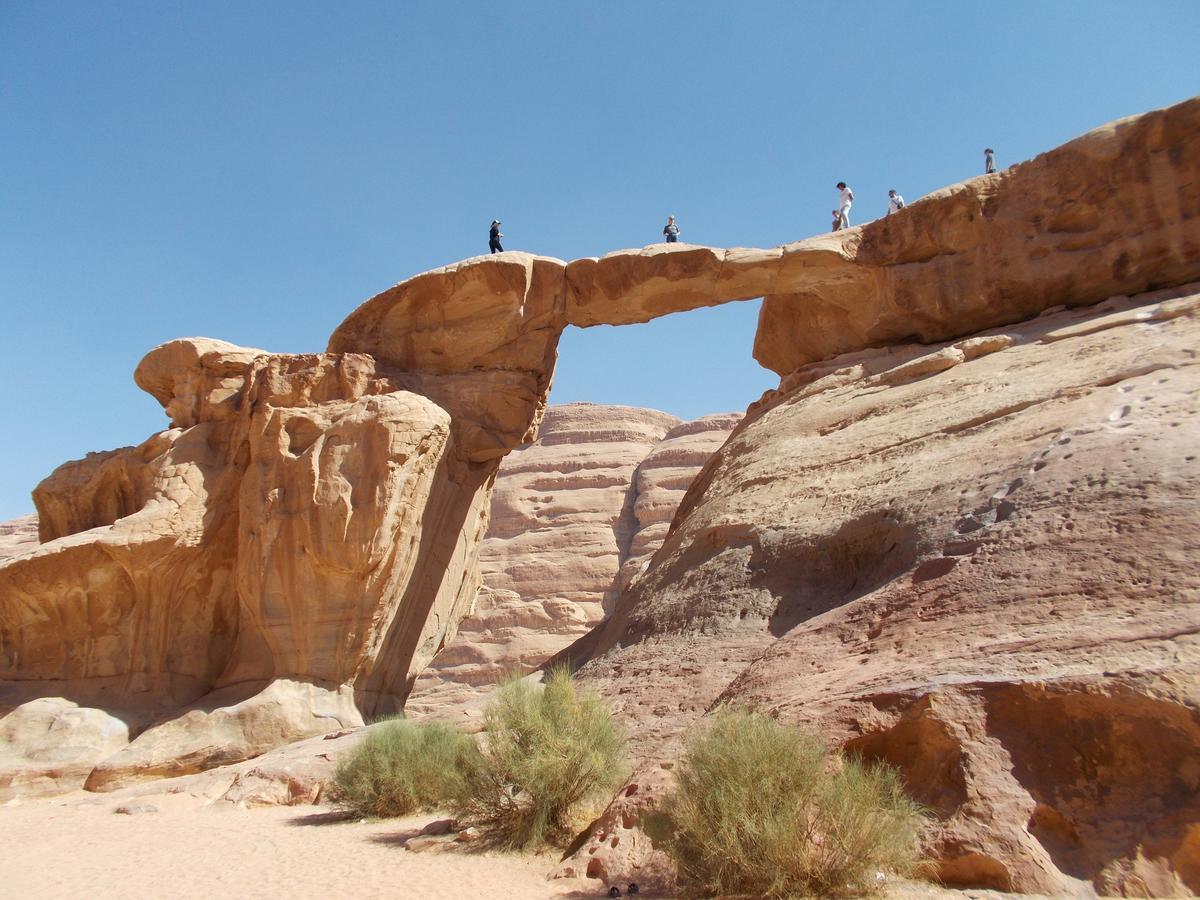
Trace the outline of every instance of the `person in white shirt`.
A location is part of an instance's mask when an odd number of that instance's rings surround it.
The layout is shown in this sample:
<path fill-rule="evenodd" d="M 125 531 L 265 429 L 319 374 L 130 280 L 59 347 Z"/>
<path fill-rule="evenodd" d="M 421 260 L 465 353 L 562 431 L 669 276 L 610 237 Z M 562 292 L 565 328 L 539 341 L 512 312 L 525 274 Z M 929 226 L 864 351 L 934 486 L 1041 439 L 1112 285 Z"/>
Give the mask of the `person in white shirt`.
<path fill-rule="evenodd" d="M 888 207 L 886 215 L 889 216 L 895 212 L 897 212 L 905 206 L 905 202 L 902 196 L 893 189 L 888 191 L 889 200 Z"/>
<path fill-rule="evenodd" d="M 838 182 L 837 187 L 839 194 L 839 216 L 841 224 L 841 228 L 849 228 L 849 214 L 854 198 L 852 190 L 847 186 L 845 182 Z"/>

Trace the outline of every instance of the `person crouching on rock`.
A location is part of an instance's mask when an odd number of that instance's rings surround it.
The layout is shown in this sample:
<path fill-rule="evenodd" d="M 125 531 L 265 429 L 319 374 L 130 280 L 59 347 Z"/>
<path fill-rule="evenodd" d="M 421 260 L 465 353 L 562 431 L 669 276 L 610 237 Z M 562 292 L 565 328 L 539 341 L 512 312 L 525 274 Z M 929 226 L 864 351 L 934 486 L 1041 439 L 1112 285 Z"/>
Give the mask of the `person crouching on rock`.
<path fill-rule="evenodd" d="M 492 254 L 503 252 L 503 248 L 499 240 L 503 237 L 499 228 L 502 223 L 498 220 L 493 220 L 491 224 L 489 235 L 489 247 Z"/>
<path fill-rule="evenodd" d="M 671 243 L 677 242 L 680 231 L 679 227 L 675 224 L 675 217 L 669 214 L 666 226 L 663 228 L 663 234 L 666 242 Z"/>
<path fill-rule="evenodd" d="M 832 220 L 831 231 L 836 231 L 840 229 L 841 225 L 841 216 L 839 210 L 832 210 Z"/>

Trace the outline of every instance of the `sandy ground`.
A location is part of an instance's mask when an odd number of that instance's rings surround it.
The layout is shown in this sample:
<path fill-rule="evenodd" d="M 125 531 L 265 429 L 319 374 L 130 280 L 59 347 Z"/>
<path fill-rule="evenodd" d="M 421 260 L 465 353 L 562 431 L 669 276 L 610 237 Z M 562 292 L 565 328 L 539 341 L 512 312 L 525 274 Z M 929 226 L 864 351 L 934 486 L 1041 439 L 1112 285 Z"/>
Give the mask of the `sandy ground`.
<path fill-rule="evenodd" d="M 577 898 L 606 896 L 596 881 L 548 881 L 546 875 L 556 860 L 474 852 L 410 852 L 401 845 L 431 818 L 365 822 L 340 820 L 328 810 L 311 807 L 279 807 L 251 810 L 215 807 L 170 809 L 126 815 L 114 813 L 112 802 L 83 805 L 43 802 L 0 809 L 0 897 L 7 898 L 251 898 L 460 898 Z"/>
<path fill-rule="evenodd" d="M 379 821 L 348 820 L 327 807 L 270 807 L 245 811 L 226 803 L 197 807 L 195 795 L 118 798 L 79 792 L 69 796 L 0 807 L 0 898 L 89 898 L 150 898 L 172 900 L 287 897 L 291 900 L 346 898 L 414 898 L 536 900 L 540 898 L 606 898 L 609 885 L 590 879 L 548 880 L 556 861 L 556 856 L 525 857 L 454 846 L 442 851 L 412 852 L 403 845 L 438 815 Z M 882 896 L 888 900 L 975 900 L 1016 897 L 989 891 L 956 891 L 911 882 L 891 885 Z M 134 808 L 132 815 L 113 812 L 120 804 Z M 661 897 L 642 890 L 639 898 Z"/>

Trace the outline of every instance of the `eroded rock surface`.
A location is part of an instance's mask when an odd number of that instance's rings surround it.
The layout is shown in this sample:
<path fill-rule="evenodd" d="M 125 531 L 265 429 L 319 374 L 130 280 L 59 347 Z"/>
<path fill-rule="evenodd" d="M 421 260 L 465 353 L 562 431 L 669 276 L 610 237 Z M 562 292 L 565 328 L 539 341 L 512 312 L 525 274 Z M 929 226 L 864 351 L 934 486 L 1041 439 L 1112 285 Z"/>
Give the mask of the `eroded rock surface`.
<path fill-rule="evenodd" d="M 481 695 L 507 675 L 530 672 L 599 622 L 610 611 L 622 586 L 644 566 L 666 535 L 668 524 L 689 483 L 741 416 L 721 413 L 687 423 L 655 410 L 578 403 L 548 408 L 536 442 L 513 451 L 502 464 L 493 491 L 489 529 L 479 552 L 483 583 L 471 614 L 460 623 L 457 635 L 418 680 L 406 707 L 410 714 L 471 715 L 480 709 Z"/>
<path fill-rule="evenodd" d="M 0 523 L 0 559 L 21 554 L 35 548 L 38 543 L 38 524 L 36 515 L 30 515 Z"/>
<path fill-rule="evenodd" d="M 1194 833 L 1200 826 L 1200 580 L 1191 559 L 1200 540 L 1200 286 L 1194 285 L 1047 315 L 949 344 L 857 352 L 800 370 L 755 408 L 694 483 L 666 544 L 593 640 L 599 656 L 581 670 L 611 696 L 639 742 L 672 752 L 679 733 L 704 711 L 662 702 L 666 696 L 753 705 L 813 730 L 835 744 L 900 767 L 915 795 L 939 815 L 934 847 L 943 881 L 1057 895 L 1097 892 L 1183 895 L 1200 889 Z M 714 661 L 742 672 L 714 697 Z"/>
<path fill-rule="evenodd" d="M 43 536 L 54 540 L 0 567 L 0 672 L 9 679 L 0 691 L 1 713 L 36 695 L 58 694 L 121 717 L 135 731 L 152 726 L 101 769 L 93 786 L 119 784 L 122 778 L 185 771 L 260 753 L 271 746 L 400 707 L 415 675 L 428 662 L 469 605 L 478 585 L 475 555 L 486 524 L 487 491 L 496 463 L 472 463 L 448 412 L 377 370 L 373 359 L 359 355 L 273 355 L 198 339 L 173 342 L 151 353 L 138 369 L 138 381 L 164 404 L 173 426 L 140 445 L 66 465 L 37 488 Z M 284 684 L 300 684 L 299 704 L 276 702 Z M 341 717 L 332 723 L 320 713 L 328 705 Z"/>

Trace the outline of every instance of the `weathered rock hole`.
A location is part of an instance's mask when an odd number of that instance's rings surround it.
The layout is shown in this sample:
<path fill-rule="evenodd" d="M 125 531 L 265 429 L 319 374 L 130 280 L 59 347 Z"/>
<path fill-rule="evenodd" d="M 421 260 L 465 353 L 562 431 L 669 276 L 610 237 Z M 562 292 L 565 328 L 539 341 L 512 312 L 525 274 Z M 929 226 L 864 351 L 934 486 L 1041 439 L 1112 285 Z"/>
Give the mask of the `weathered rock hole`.
<path fill-rule="evenodd" d="M 1195 747 L 1200 744 L 1200 723 L 1196 714 L 1180 705 L 1119 689 L 1110 693 L 1022 685 L 1003 688 L 987 699 L 987 731 L 1003 745 L 1011 758 L 1013 775 L 1038 804 L 1027 826 L 1064 873 L 1091 882 L 1100 890 L 1107 870 L 1136 865 L 1142 877 L 1182 880 L 1192 892 L 1200 890 L 1200 767 L 1196 762 Z"/>
<path fill-rule="evenodd" d="M 301 416 L 291 416 L 286 421 L 284 429 L 288 437 L 288 452 L 293 456 L 300 456 L 314 444 L 322 434 L 320 427 L 310 420 Z"/>
<path fill-rule="evenodd" d="M 897 769 L 910 795 L 944 819 L 950 817 L 967 799 L 963 756 L 959 742 L 949 733 L 945 724 L 933 716 L 926 698 L 907 710 L 901 720 L 891 728 L 851 740 L 844 745 L 843 750 L 868 762 L 883 762 Z"/>
<path fill-rule="evenodd" d="M 1011 876 L 1007 868 L 999 861 L 992 857 L 976 853 L 970 853 L 950 859 L 943 859 L 938 862 L 937 876 L 940 881 L 947 885 L 979 887 L 1002 891 L 1010 891 L 1012 886 Z"/>

